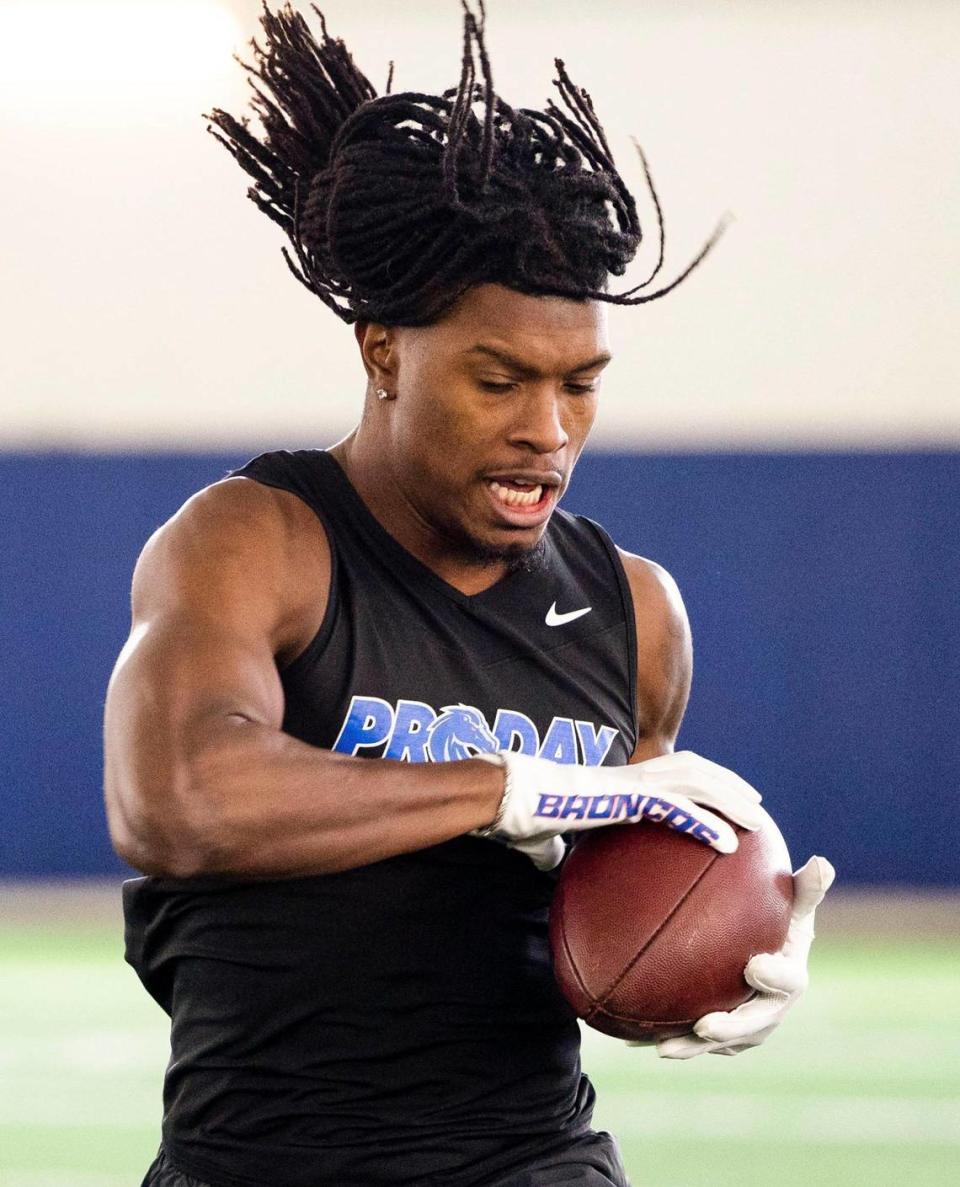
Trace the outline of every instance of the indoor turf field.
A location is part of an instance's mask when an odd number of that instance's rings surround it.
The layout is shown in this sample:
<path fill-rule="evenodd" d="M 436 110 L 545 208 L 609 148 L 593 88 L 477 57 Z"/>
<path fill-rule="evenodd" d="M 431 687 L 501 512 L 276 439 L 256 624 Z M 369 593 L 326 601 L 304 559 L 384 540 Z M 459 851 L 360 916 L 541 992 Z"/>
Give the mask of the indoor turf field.
<path fill-rule="evenodd" d="M 924 926 L 887 928 L 868 935 L 822 925 L 813 956 L 813 985 L 803 1005 L 766 1048 L 731 1059 L 708 1057 L 684 1064 L 656 1060 L 652 1054 L 587 1034 L 584 1061 L 599 1090 L 598 1123 L 618 1133 L 635 1187 L 845 1186 L 940 1187 L 960 1181 L 960 948 L 950 931 L 951 909 Z M 69 912 L 19 909 L 0 913 L 0 1181 L 4 1187 L 136 1187 L 157 1145 L 161 1075 L 165 1057 L 165 1020 L 121 961 L 119 928 L 105 919 L 101 895 L 87 909 L 81 896 Z"/>

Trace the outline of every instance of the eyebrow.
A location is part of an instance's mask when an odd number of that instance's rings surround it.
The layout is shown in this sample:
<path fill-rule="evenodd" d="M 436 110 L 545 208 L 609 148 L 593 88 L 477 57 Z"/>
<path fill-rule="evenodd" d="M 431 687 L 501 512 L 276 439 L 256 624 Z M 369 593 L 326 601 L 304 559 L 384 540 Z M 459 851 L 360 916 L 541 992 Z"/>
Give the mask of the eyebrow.
<path fill-rule="evenodd" d="M 528 377 L 537 377 L 540 373 L 537 369 L 507 353 L 482 344 L 477 344 L 463 353 L 468 354 L 481 354 L 491 358 L 521 375 Z M 573 375 L 605 365 L 611 361 L 612 355 L 607 352 L 603 352 L 592 359 L 578 365 L 570 370 L 567 374 Z"/>

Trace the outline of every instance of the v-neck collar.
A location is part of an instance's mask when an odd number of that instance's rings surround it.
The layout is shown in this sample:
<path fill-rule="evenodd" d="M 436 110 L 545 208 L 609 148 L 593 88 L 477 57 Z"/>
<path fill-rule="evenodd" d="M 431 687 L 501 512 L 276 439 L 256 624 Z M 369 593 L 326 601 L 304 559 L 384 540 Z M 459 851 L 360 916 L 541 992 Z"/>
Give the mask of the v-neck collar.
<path fill-rule="evenodd" d="M 512 592 L 520 580 L 529 574 L 523 569 L 508 572 L 490 587 L 473 595 L 464 593 L 446 581 L 405 547 L 387 531 L 370 510 L 350 480 L 340 463 L 328 450 L 319 451 L 321 457 L 326 459 L 336 480 L 340 486 L 345 498 L 351 505 L 364 529 L 383 553 L 391 558 L 417 578 L 448 598 L 464 606 L 480 606 L 507 590 Z"/>

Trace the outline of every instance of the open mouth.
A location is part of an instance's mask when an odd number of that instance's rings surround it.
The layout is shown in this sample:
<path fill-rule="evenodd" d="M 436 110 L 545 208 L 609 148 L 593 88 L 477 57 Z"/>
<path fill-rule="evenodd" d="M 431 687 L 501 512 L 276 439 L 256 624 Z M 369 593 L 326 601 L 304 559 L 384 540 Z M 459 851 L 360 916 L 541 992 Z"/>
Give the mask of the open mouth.
<path fill-rule="evenodd" d="M 547 482 L 530 479 L 500 477 L 495 479 L 487 479 L 486 483 L 494 501 L 505 513 L 533 517 L 547 510 L 554 499 L 559 486 L 553 481 Z"/>
<path fill-rule="evenodd" d="M 543 484 L 534 485 L 526 483 L 491 480 L 490 485 L 492 491 L 497 498 L 507 506 L 527 508 L 533 507 L 542 501 L 545 489 Z"/>

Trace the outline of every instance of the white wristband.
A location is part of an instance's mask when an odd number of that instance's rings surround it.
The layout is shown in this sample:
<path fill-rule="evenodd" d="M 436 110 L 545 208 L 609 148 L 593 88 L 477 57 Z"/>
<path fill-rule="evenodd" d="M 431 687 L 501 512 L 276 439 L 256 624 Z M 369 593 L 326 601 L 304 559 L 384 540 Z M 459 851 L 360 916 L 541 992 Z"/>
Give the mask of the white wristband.
<path fill-rule="evenodd" d="M 486 827 L 475 830 L 473 835 L 483 838 L 488 838 L 497 834 L 502 826 L 512 791 L 511 769 L 504 753 L 500 752 L 478 754 L 474 757 L 498 766 L 502 769 L 504 778 L 503 792 L 493 821 Z"/>

